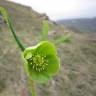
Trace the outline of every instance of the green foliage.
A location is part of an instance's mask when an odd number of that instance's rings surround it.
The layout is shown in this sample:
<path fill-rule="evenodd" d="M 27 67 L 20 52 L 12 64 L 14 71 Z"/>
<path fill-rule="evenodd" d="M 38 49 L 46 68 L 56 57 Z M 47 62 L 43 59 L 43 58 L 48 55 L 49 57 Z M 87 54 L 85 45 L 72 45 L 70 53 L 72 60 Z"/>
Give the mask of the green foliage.
<path fill-rule="evenodd" d="M 27 74 L 28 75 L 30 79 L 43 83 L 45 83 L 47 81 L 54 75 L 59 71 L 60 63 L 58 55 L 57 57 L 57 52 L 55 47 L 54 44 L 48 41 L 43 41 L 41 42 L 35 46 L 31 47 L 30 47 L 26 49 L 25 50 L 23 54 L 24 60 L 25 60 L 25 64 L 24 64 Z"/>
<path fill-rule="evenodd" d="M 21 51 L 25 52 L 23 53 L 23 57 L 25 62 L 24 66 L 27 74 L 30 80 L 32 80 L 32 83 L 33 83 L 33 80 L 36 81 L 43 83 L 45 83 L 47 81 L 59 71 L 60 65 L 60 61 L 58 56 L 57 55 L 57 51 L 53 43 L 52 43 L 48 41 L 44 41 L 48 39 L 47 37 L 48 35 L 49 26 L 47 21 L 45 21 L 43 22 L 42 35 L 42 42 L 39 43 L 35 46 L 28 48 L 25 49 L 23 45 L 19 40 L 16 34 L 15 33 L 15 32 L 11 18 L 8 14 L 6 10 L 7 9 L 5 9 L 2 7 L 0 7 L 0 12 L 4 18 L 4 19 L 6 22 L 10 31 L 13 35 L 13 36 L 15 39 L 15 40 L 21 49 Z M 33 96 L 35 96 L 35 91 L 33 90 L 33 94 L 34 92 Z M 33 84 L 32 85 L 32 90 L 33 88 L 34 89 L 33 87 Z"/>
<path fill-rule="evenodd" d="M 58 45 L 62 43 L 67 43 L 71 42 L 70 35 L 71 34 L 67 34 L 67 35 L 60 37 L 59 37 L 53 42 L 57 45 Z"/>
<path fill-rule="evenodd" d="M 42 31 L 41 36 L 41 40 L 47 40 L 48 39 L 47 35 L 48 37 L 49 25 L 47 20 L 44 20 L 43 23 Z"/>
<path fill-rule="evenodd" d="M 41 86 L 43 85 L 35 84 L 37 85 L 36 87 L 40 86 L 39 87 L 38 89 L 39 93 L 38 96 L 55 96 L 53 95 L 62 96 L 95 96 L 96 94 L 96 35 L 92 33 L 90 34 L 85 32 L 83 35 L 83 33 L 73 32 L 73 34 L 69 29 L 70 34 L 72 33 L 72 39 L 71 44 L 67 44 L 63 43 L 61 44 L 65 46 L 59 46 L 60 50 L 59 52 L 61 59 L 62 57 L 61 63 L 62 61 L 62 66 L 60 74 L 49 83 L 46 83 L 46 86 Z M 14 80 L 14 82 L 21 82 L 20 85 L 22 86 L 24 84 L 20 78 L 21 74 L 24 74 L 22 73 L 17 73 L 22 69 L 20 69 L 23 65 L 22 66 L 22 61 L 20 61 L 20 57 L 18 54 L 18 49 L 16 49 L 15 43 L 11 40 L 11 37 L 7 32 L 5 28 L 7 26 L 2 26 L 4 32 L 0 33 L 0 53 L 1 53 L 0 57 L 0 76 L 5 76 L 6 81 L 10 80 L 12 78 L 10 78 L 11 76 Z M 27 42 L 30 46 L 30 40 L 34 40 L 33 35 L 34 32 L 36 31 L 40 32 L 40 28 L 41 21 L 43 19 L 39 18 L 40 22 L 38 22 L 38 19 L 31 16 L 31 11 L 32 11 L 32 15 L 34 15 L 38 17 L 38 14 L 34 14 L 32 10 L 30 11 L 29 8 L 25 7 L 22 8 L 21 5 L 14 4 L 13 6 L 7 6 L 5 7 L 9 9 L 10 12 L 13 7 L 14 11 L 11 12 L 12 16 L 14 16 L 15 23 L 15 27 L 20 38 L 21 36 L 22 40 L 25 40 L 22 42 L 26 42 L 26 38 L 27 38 Z M 13 90 L 12 88 L 14 87 L 12 82 L 10 82 L 4 87 L 8 87 L 6 89 L 4 88 L 1 93 L 0 91 L 0 96 L 2 95 L 4 96 L 8 95 L 7 96 L 13 95 L 11 96 L 16 96 L 16 93 L 17 93 L 17 96 L 19 96 L 21 92 L 13 92 L 15 91 L 15 87 Z M 59 24 L 55 26 L 54 30 L 56 30 L 58 29 L 58 34 L 55 35 L 59 37 L 64 31 L 67 31 L 67 29 L 62 30 Z M 18 91 L 20 88 L 20 86 L 17 86 L 16 89 Z M 26 89 L 27 90 L 29 89 L 24 88 L 23 92 L 26 93 Z M 6 0 L 0 0 L 0 6 L 1 4 L 1 2 Z M 31 21 L 35 21 L 35 22 L 37 26 L 34 25 L 34 22 Z M 38 27 L 39 29 L 38 29 L 34 31 L 34 27 L 36 29 Z M 13 70 L 12 75 L 11 73 L 11 69 Z M 4 3 L 1 5 L 6 5 L 6 3 Z M 27 29 L 31 31 L 26 32 Z M 4 67 L 1 66 L 2 65 L 4 65 Z M 27 96 L 31 96 L 30 94 Z M 14 66 L 17 65 L 18 63 L 18 66 Z M 38 38 L 38 36 L 35 37 Z M 12 52 L 9 51 L 12 50 Z M 21 11 L 23 10 L 24 12 Z M 12 60 L 11 62 L 9 61 Z M 71 77 L 69 76 L 72 75 Z M 26 94 L 22 95 L 23 96 Z M 5 37 L 5 41 L 4 39 Z M 6 41 L 7 39 L 7 43 Z M 9 87 L 10 85 L 10 89 Z"/>

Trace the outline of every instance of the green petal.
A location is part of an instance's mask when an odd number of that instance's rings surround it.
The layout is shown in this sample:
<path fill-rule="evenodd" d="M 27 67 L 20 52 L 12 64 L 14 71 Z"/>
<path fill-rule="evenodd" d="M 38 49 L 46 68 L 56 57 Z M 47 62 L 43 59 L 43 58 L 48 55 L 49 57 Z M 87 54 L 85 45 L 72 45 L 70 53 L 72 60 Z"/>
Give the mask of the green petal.
<path fill-rule="evenodd" d="M 32 71 L 34 72 L 30 73 L 30 79 L 34 80 L 41 83 L 45 83 L 48 82 L 48 79 L 49 81 L 51 77 L 45 72 L 40 72 L 40 73 Z"/>
<path fill-rule="evenodd" d="M 50 56 L 51 55 L 47 56 L 48 63 L 47 70 L 48 74 L 53 75 L 54 75 L 59 71 L 60 67 L 60 59 L 56 56 L 52 55 Z"/>
<path fill-rule="evenodd" d="M 52 54 L 56 55 L 57 53 L 56 49 L 53 43 L 46 41 L 41 41 L 43 42 L 39 43 L 37 48 L 36 51 L 41 54 L 45 55 L 49 55 L 50 54 L 51 55 Z"/>
<path fill-rule="evenodd" d="M 24 58 L 29 59 L 31 56 L 32 58 L 32 53 L 34 53 L 37 47 L 38 46 L 32 46 L 34 47 L 29 47 L 25 49 L 23 53 L 24 57 Z"/>
<path fill-rule="evenodd" d="M 46 73 L 48 72 L 45 71 L 41 72 L 37 72 L 34 70 L 29 66 L 28 67 L 28 63 L 25 63 L 24 66 L 28 76 L 31 80 L 34 80 L 40 83 L 45 83 L 49 80 L 52 78 Z"/>

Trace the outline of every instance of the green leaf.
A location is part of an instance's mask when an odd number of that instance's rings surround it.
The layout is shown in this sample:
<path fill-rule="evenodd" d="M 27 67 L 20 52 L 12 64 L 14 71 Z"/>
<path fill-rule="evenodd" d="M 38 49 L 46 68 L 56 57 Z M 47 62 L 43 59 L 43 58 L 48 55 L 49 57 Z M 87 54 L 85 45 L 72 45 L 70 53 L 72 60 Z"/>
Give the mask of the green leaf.
<path fill-rule="evenodd" d="M 46 20 L 45 20 L 44 19 L 43 24 L 41 36 L 41 40 L 47 40 L 48 36 L 47 38 L 48 35 L 49 27 L 48 21 Z"/>
<path fill-rule="evenodd" d="M 46 41 L 42 41 L 39 45 L 36 50 L 37 52 L 42 54 L 45 55 L 49 55 L 53 54 L 56 55 L 57 53 L 57 51 L 53 43 Z"/>
<path fill-rule="evenodd" d="M 70 34 L 63 36 L 56 39 L 54 43 L 57 45 L 61 44 L 62 43 L 69 43 L 71 41 L 70 38 Z"/>
<path fill-rule="evenodd" d="M 59 57 L 53 55 L 49 56 L 51 55 L 47 56 L 48 63 L 47 70 L 48 74 L 53 75 L 54 75 L 59 71 L 60 67 L 60 61 Z"/>

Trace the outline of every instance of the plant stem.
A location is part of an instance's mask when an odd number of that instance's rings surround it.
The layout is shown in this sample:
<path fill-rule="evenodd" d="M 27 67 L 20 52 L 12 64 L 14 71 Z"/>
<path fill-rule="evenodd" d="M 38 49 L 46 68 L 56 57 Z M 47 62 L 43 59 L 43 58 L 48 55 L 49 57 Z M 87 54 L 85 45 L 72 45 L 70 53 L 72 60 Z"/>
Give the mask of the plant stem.
<path fill-rule="evenodd" d="M 9 15 L 5 8 L 1 7 L 0 8 L 0 13 L 3 17 L 7 24 L 10 31 L 13 35 L 13 36 L 15 39 L 15 40 L 22 51 L 26 50 L 25 49 L 23 45 L 18 38 L 15 32 L 14 27 L 12 23 L 11 17 Z"/>
<path fill-rule="evenodd" d="M 29 83 L 32 96 L 36 96 L 35 89 L 35 85 L 33 80 L 29 80 L 30 82 Z"/>
<path fill-rule="evenodd" d="M 15 32 L 12 22 L 11 18 L 9 16 L 8 20 L 7 24 L 8 24 L 9 29 L 12 33 L 18 45 L 23 52 L 25 49 L 23 45 L 18 38 Z"/>
<path fill-rule="evenodd" d="M 12 23 L 11 17 L 9 16 L 6 10 L 2 7 L 0 7 L 0 12 L 3 16 L 7 24 L 10 31 L 15 39 L 15 40 L 22 51 L 26 50 L 25 49 L 23 45 L 20 41 L 15 32 L 14 27 Z M 32 96 L 36 96 L 35 92 L 35 88 L 34 81 L 32 80 L 30 80 L 30 88 L 32 91 Z"/>

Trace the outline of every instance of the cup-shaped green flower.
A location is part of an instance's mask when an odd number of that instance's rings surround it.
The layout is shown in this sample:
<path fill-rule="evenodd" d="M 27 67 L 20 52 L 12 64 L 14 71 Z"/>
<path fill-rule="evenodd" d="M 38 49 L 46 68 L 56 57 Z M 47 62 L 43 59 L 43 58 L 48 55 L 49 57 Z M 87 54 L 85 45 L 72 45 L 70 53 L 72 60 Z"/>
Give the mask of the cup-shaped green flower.
<path fill-rule="evenodd" d="M 35 46 L 27 48 L 24 50 L 23 57 L 25 62 L 24 64 L 27 74 L 31 80 L 34 80 L 42 83 L 47 81 L 48 80 L 59 71 L 60 65 L 60 61 L 58 56 L 57 55 L 57 51 L 53 43 L 52 43 L 48 41 L 43 41 L 41 42 Z"/>

